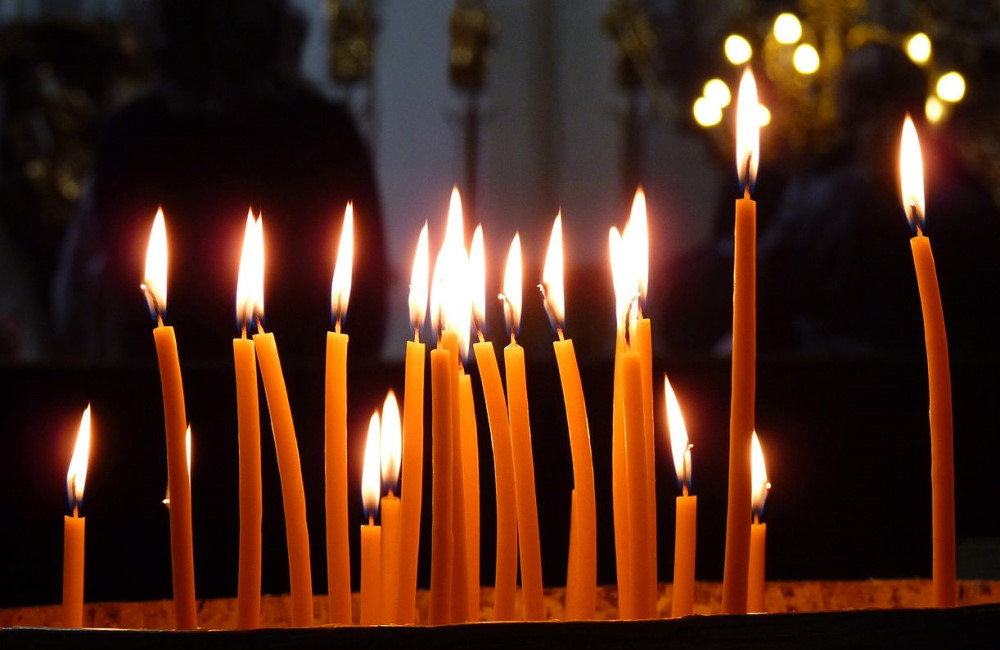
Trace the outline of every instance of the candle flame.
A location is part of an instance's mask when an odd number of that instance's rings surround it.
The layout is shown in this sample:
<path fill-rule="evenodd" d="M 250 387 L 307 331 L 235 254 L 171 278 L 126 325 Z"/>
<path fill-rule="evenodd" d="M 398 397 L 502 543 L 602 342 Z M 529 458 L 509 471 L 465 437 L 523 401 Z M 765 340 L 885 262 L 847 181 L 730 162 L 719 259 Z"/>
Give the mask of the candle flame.
<path fill-rule="evenodd" d="M 902 130 L 900 152 L 900 171 L 902 203 L 906 216 L 912 227 L 922 231 L 925 219 L 923 163 L 919 138 L 912 119 L 907 113 Z"/>
<path fill-rule="evenodd" d="M 428 307 L 429 258 L 428 225 L 426 221 L 420 232 L 412 269 L 409 291 L 409 305 L 410 321 L 415 333 L 418 333 L 423 326 Z"/>
<path fill-rule="evenodd" d="M 348 202 L 345 211 L 342 229 L 331 287 L 331 311 L 338 332 L 347 310 L 351 289 L 353 258 L 353 204 Z"/>
<path fill-rule="evenodd" d="M 373 517 L 377 513 L 379 498 L 381 490 L 380 477 L 380 419 L 378 411 L 375 411 L 370 420 L 364 454 L 362 473 L 362 499 L 365 512 L 368 517 Z"/>
<path fill-rule="evenodd" d="M 67 492 L 71 509 L 76 513 L 83 498 L 89 457 L 91 432 L 91 407 L 89 403 L 82 415 L 74 448 L 67 474 Z"/>
<path fill-rule="evenodd" d="M 635 281 L 640 301 L 640 306 L 644 305 L 646 299 L 649 273 L 649 243 L 646 198 L 643 190 L 640 186 L 635 193 L 629 220 L 622 235 L 622 239 L 626 243 L 628 260 L 632 267 L 632 272 L 635 276 Z"/>
<path fill-rule="evenodd" d="M 254 219 L 252 211 L 248 211 L 237 284 L 236 313 L 239 325 L 244 329 L 256 318 L 260 319 L 263 315 L 263 249 L 261 219 Z"/>
<path fill-rule="evenodd" d="M 516 336 L 519 330 L 522 301 L 522 259 L 519 233 L 516 232 L 512 240 L 506 263 L 503 284 L 503 293 L 500 297 L 503 303 L 505 321 L 508 333 L 512 339 Z"/>
<path fill-rule="evenodd" d="M 399 406 L 393 391 L 391 389 L 387 394 L 382 408 L 380 435 L 381 479 L 389 492 L 395 491 L 398 479 L 401 463 L 401 427 Z"/>
<path fill-rule="evenodd" d="M 756 83 L 751 69 L 747 67 L 742 78 L 738 92 L 737 109 L 736 142 L 736 164 L 741 188 L 748 192 L 755 183 L 760 155 L 759 144 L 760 111 Z"/>
<path fill-rule="evenodd" d="M 442 249 L 436 257 L 430 287 L 430 309 L 433 329 L 437 338 L 441 338 L 440 337 L 445 328 L 445 319 L 444 294 L 446 290 L 445 283 L 445 251 Z"/>
<path fill-rule="evenodd" d="M 478 224 L 474 232 L 469 253 L 469 281 L 473 319 L 473 324 L 477 331 L 481 333 L 485 326 L 485 283 L 485 258 L 483 229 L 481 224 Z"/>
<path fill-rule="evenodd" d="M 539 285 L 543 295 L 543 304 L 551 325 L 558 333 L 565 329 L 564 257 L 563 250 L 562 219 L 560 210 L 554 220 L 542 273 L 542 284 Z"/>
<path fill-rule="evenodd" d="M 617 331 L 619 336 L 623 336 L 628 339 L 637 319 L 637 309 L 632 308 L 638 297 L 636 275 L 633 271 L 633 261 L 627 249 L 627 244 L 616 226 L 609 229 L 609 248 L 615 297 Z"/>
<path fill-rule="evenodd" d="M 669 437 L 676 474 L 679 485 L 685 492 L 690 489 L 692 468 L 691 463 L 691 448 L 682 412 L 675 394 L 670 382 L 665 373 L 664 378 L 664 391 L 666 406 Z"/>
<path fill-rule="evenodd" d="M 469 274 L 469 255 L 464 246 L 463 221 L 461 201 L 457 188 L 453 188 L 444 240 L 435 262 L 431 285 L 431 309 L 435 332 L 438 337 L 446 330 L 455 332 L 459 342 L 459 351 L 463 358 L 467 357 L 470 341 L 472 314 L 472 301 Z"/>
<path fill-rule="evenodd" d="M 167 259 L 168 255 L 164 213 L 161 206 L 155 215 L 151 229 L 147 250 L 144 277 L 141 287 L 145 295 L 151 315 L 160 319 L 166 310 L 167 298 Z"/>
<path fill-rule="evenodd" d="M 771 485 L 768 479 L 762 448 L 757 433 L 753 431 L 751 445 L 751 470 L 752 492 L 752 508 L 755 518 L 759 518 L 762 515 L 766 499 Z"/>

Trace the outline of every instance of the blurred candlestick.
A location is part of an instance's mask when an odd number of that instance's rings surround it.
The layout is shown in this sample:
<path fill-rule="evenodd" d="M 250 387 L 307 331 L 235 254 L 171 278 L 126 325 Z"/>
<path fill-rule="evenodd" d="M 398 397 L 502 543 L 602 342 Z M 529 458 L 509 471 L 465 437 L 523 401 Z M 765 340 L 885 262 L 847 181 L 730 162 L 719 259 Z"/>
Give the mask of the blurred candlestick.
<path fill-rule="evenodd" d="M 380 622 L 387 624 L 393 623 L 398 607 L 400 588 L 400 559 L 402 542 L 400 524 L 400 499 L 395 495 L 401 462 L 401 428 L 399 408 L 394 393 L 390 390 L 385 399 L 382 412 L 380 433 L 381 475 L 387 494 L 381 498 L 381 595 Z"/>
<path fill-rule="evenodd" d="M 764 505 L 770 486 L 767 475 L 762 449 L 756 431 L 752 436 L 752 450 L 751 454 L 752 470 L 752 517 L 750 547 L 750 559 L 748 577 L 748 612 L 757 613 L 766 611 L 765 596 L 766 580 L 765 576 L 766 534 L 766 524 L 762 520 Z"/>

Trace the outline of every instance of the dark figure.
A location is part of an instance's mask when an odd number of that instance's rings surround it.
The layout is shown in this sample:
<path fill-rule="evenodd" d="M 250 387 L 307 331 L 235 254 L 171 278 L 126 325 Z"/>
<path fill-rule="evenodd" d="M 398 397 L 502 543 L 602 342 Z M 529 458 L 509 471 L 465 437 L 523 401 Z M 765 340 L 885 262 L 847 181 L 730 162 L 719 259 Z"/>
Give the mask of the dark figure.
<path fill-rule="evenodd" d="M 346 325 L 352 336 L 352 350 L 377 354 L 383 329 L 386 256 L 379 203 L 369 155 L 346 109 L 324 99 L 298 79 L 299 49 L 304 25 L 282 0 L 168 0 L 160 6 L 163 28 L 162 87 L 132 104 L 109 121 L 103 133 L 93 185 L 64 251 L 63 269 L 56 287 L 56 322 L 66 340 L 86 340 L 86 354 L 92 358 L 122 361 L 151 350 L 150 320 L 140 288 L 149 229 L 158 205 L 164 206 L 169 248 L 169 272 L 166 323 L 176 325 L 182 357 L 205 358 L 230 356 L 229 339 L 239 334 L 235 314 L 236 284 L 245 218 L 249 207 L 263 212 L 265 245 L 265 326 L 278 334 L 282 355 L 322 359 L 326 330 L 331 328 L 330 284 L 345 205 L 353 200 L 355 216 L 354 281 Z"/>

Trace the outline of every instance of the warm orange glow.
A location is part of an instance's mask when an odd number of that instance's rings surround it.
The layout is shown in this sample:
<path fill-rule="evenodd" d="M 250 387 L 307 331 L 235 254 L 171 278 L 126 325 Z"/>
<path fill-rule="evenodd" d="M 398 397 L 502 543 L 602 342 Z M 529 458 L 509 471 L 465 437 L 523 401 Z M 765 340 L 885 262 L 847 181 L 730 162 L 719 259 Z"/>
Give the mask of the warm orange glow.
<path fill-rule="evenodd" d="M 263 314 L 263 257 L 261 224 L 259 219 L 254 218 L 251 210 L 247 216 L 243 246 L 241 256 L 237 286 L 236 309 L 237 318 L 241 326 L 245 328 L 254 318 L 261 318 Z"/>
<path fill-rule="evenodd" d="M 390 492 L 394 492 L 397 484 L 401 463 L 401 426 L 399 406 L 393 391 L 389 390 L 384 402 L 381 417 L 380 441 L 381 477 L 384 484 Z"/>
<path fill-rule="evenodd" d="M 644 192 L 641 187 L 636 190 L 629 220 L 622 235 L 623 241 L 626 246 L 626 255 L 631 266 L 640 300 L 640 304 L 646 301 L 649 271 L 649 243 L 646 198 Z"/>
<path fill-rule="evenodd" d="M 185 441 L 188 476 L 189 485 L 190 484 L 192 472 L 192 431 L 190 423 L 186 430 Z M 165 497 L 162 501 L 163 504 L 169 506 L 170 504 L 170 499 L 169 484 L 168 484 Z"/>
<path fill-rule="evenodd" d="M 485 249 L 482 225 L 480 223 L 474 232 L 469 253 L 469 284 L 471 296 L 471 302 L 473 317 L 473 322 L 477 330 L 481 332 L 485 323 Z"/>
<path fill-rule="evenodd" d="M 430 312 L 432 324 L 436 338 L 440 336 L 445 327 L 444 312 L 444 296 L 445 290 L 444 269 L 445 265 L 444 254 L 443 250 L 436 256 L 430 283 Z"/>
<path fill-rule="evenodd" d="M 636 297 L 635 276 L 632 272 L 625 243 L 617 227 L 612 226 L 609 232 L 609 248 L 616 307 L 615 318 L 619 335 L 625 335 L 626 320 L 633 321 L 635 317 L 635 310 L 629 309 Z"/>
<path fill-rule="evenodd" d="M 565 329 L 564 261 L 561 211 L 556 217 L 553 224 L 543 269 L 541 290 L 543 294 L 543 303 L 550 322 L 560 332 Z"/>
<path fill-rule="evenodd" d="M 759 517 L 763 510 L 766 498 L 771 485 L 768 480 L 764 458 L 761 445 L 756 432 L 753 432 L 751 444 L 751 471 L 752 493 L 752 510 L 755 517 Z"/>
<path fill-rule="evenodd" d="M 429 252 L 428 225 L 426 220 L 419 235 L 411 273 L 409 292 L 409 309 L 410 321 L 415 333 L 418 333 L 423 326 L 428 307 L 429 275 Z"/>
<path fill-rule="evenodd" d="M 515 233 L 509 251 L 505 268 L 502 297 L 505 320 L 508 332 L 512 338 L 518 333 L 522 303 L 522 264 L 521 249 L 519 233 Z"/>
<path fill-rule="evenodd" d="M 168 256 L 164 214 L 161 206 L 157 212 L 152 225 L 147 249 L 144 279 L 141 287 L 145 294 L 150 311 L 154 316 L 161 317 L 166 310 L 167 298 L 167 260 Z"/>
<path fill-rule="evenodd" d="M 919 139 L 912 118 L 908 114 L 905 119 L 902 131 L 900 151 L 900 171 L 902 203 L 907 218 L 912 226 L 921 230 L 924 226 L 925 215 L 924 208 L 924 183 L 922 157 Z"/>
<path fill-rule="evenodd" d="M 664 374 L 664 391 L 666 407 L 669 437 L 676 474 L 679 483 L 686 492 L 691 484 L 691 448 L 682 412 L 674 392 L 668 378 Z"/>
<path fill-rule="evenodd" d="M 89 457 L 91 432 L 91 408 L 89 403 L 82 416 L 73 452 L 67 474 L 67 489 L 68 497 L 74 510 L 78 507 L 83 498 Z"/>
<path fill-rule="evenodd" d="M 376 410 L 372 416 L 369 424 L 364 456 L 362 472 L 362 500 L 366 516 L 374 517 L 377 512 L 381 489 L 380 476 L 380 419 L 379 414 Z"/>
<path fill-rule="evenodd" d="M 347 202 L 331 287 L 331 311 L 338 331 L 347 310 L 351 290 L 353 257 L 353 203 Z"/>
<path fill-rule="evenodd" d="M 759 135 L 760 119 L 758 95 L 754 77 L 749 66 L 745 71 L 739 87 L 737 104 L 736 147 L 736 164 L 740 183 L 742 188 L 747 189 L 753 185 L 756 179 L 760 154 L 759 149 Z"/>
<path fill-rule="evenodd" d="M 469 273 L 469 255 L 464 246 L 464 232 L 461 199 L 458 191 L 455 187 L 452 193 L 444 240 L 435 262 L 431 285 L 431 309 L 435 332 L 439 337 L 444 329 L 455 332 L 458 338 L 460 351 L 463 357 L 467 356 L 470 340 L 472 313 L 472 303 Z"/>

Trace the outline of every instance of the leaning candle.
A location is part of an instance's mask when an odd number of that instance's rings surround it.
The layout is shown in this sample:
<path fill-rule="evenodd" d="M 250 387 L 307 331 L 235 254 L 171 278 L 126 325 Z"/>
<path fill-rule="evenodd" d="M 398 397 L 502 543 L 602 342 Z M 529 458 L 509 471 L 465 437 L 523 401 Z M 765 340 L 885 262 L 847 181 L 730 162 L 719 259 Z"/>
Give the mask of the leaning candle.
<path fill-rule="evenodd" d="M 541 288 L 546 312 L 558 336 L 558 340 L 553 342 L 563 393 L 573 466 L 573 488 L 571 504 L 570 549 L 568 561 L 566 588 L 566 615 L 567 619 L 584 620 L 593 619 L 596 611 L 596 503 L 592 454 L 588 420 L 581 379 L 572 339 L 564 338 L 565 320 L 562 225 L 561 212 L 554 221 L 544 266 Z"/>
<path fill-rule="evenodd" d="M 387 495 L 382 497 L 380 505 L 381 521 L 381 601 L 379 623 L 392 624 L 398 607 L 400 579 L 400 556 L 402 543 L 400 525 L 400 499 L 395 495 L 401 461 L 401 427 L 398 403 L 394 394 L 390 389 L 384 401 L 381 420 L 380 439 L 381 476 L 383 485 L 387 488 Z"/>
<path fill-rule="evenodd" d="M 416 609 L 416 583 L 420 533 L 423 467 L 425 345 L 418 340 L 427 310 L 429 273 L 428 231 L 426 221 L 419 235 L 411 276 L 409 299 L 410 319 L 414 334 L 414 341 L 407 341 L 405 359 L 405 374 L 402 433 L 403 457 L 406 461 L 406 471 L 402 474 L 401 523 L 400 574 L 399 597 L 394 622 L 401 624 L 414 624 Z"/>
<path fill-rule="evenodd" d="M 693 609 L 697 516 L 697 497 L 689 494 L 691 483 L 691 449 L 683 416 L 677 399 L 668 378 L 664 374 L 664 389 L 669 435 L 677 479 L 683 494 L 676 498 L 676 510 L 675 541 L 671 617 L 691 616 Z"/>
<path fill-rule="evenodd" d="M 247 338 L 247 326 L 263 312 L 263 275 L 260 224 L 250 212 L 247 220 L 238 278 L 236 312 L 242 335 L 233 341 L 234 361 L 237 399 L 239 466 L 239 540 L 237 618 L 237 628 L 244 629 L 259 627 L 261 586 L 262 502 L 261 472 L 260 423 L 256 361 L 253 341 Z"/>
<path fill-rule="evenodd" d="M 300 459 L 291 411 L 274 335 L 263 330 L 262 323 L 258 320 L 258 330 L 253 339 L 269 409 L 280 479 L 285 523 L 290 582 L 291 622 L 294 627 L 307 627 L 313 625 L 313 602 L 310 552 L 305 498 Z M 261 259 L 263 259 L 263 238 L 261 233 L 260 238 Z"/>
<path fill-rule="evenodd" d="M 943 311 L 930 239 L 924 235 L 924 181 L 919 140 L 911 118 L 907 116 L 903 129 L 900 153 L 900 165 L 903 205 L 907 218 L 916 229 L 916 236 L 910 239 L 922 309 L 928 370 L 930 411 L 932 504 L 933 604 L 937 607 L 955 606 L 957 597 L 956 578 L 953 435 L 950 371 L 947 339 Z"/>
<path fill-rule="evenodd" d="M 755 258 L 756 236 L 755 202 L 750 199 L 750 189 L 755 180 L 759 157 L 759 119 L 757 93 L 753 76 L 749 68 L 744 73 L 738 95 L 736 156 L 739 179 L 744 191 L 744 197 L 736 202 L 735 225 L 733 320 L 732 335 L 732 383 L 730 435 L 728 501 L 722 606 L 722 612 L 726 614 L 746 613 L 750 529 L 746 514 L 750 507 L 750 437 L 754 426 L 756 331 L 756 262 Z"/>
<path fill-rule="evenodd" d="M 79 628 L 83 626 L 85 536 L 85 518 L 79 515 L 79 507 L 83 498 L 89 454 L 91 430 L 91 409 L 89 403 L 82 416 L 67 475 L 67 491 L 72 513 L 64 517 L 64 540 L 62 605 L 63 627 L 70 628 Z"/>
<path fill-rule="evenodd" d="M 327 332 L 325 391 L 326 410 L 325 415 L 325 482 L 328 602 L 329 622 L 348 625 L 352 622 L 347 501 L 347 363 L 348 335 L 341 333 L 342 320 L 346 313 L 351 289 L 353 253 L 353 206 L 349 202 L 346 208 L 331 287 L 331 311 L 335 324 L 334 332 Z"/>
<path fill-rule="evenodd" d="M 176 341 L 173 327 L 163 325 L 167 293 L 167 244 L 164 215 L 161 207 L 154 220 L 147 250 L 145 275 L 142 287 L 151 313 L 157 320 L 154 336 L 160 374 L 163 400 L 167 451 L 168 484 L 173 486 L 169 511 L 170 523 L 173 595 L 176 628 L 184 630 L 196 629 L 198 625 L 196 604 L 191 513 L 191 492 L 186 470 L 185 433 L 187 425 L 182 380 Z"/>
<path fill-rule="evenodd" d="M 750 556 L 748 578 L 748 612 L 757 613 L 766 612 L 765 595 L 765 587 L 766 523 L 761 521 L 765 502 L 770 486 L 767 475 L 762 449 L 756 431 L 752 436 L 752 518 L 750 542 Z"/>
<path fill-rule="evenodd" d="M 380 488 L 380 418 L 376 410 L 370 421 L 364 455 L 362 475 L 362 492 L 363 504 L 368 524 L 360 526 L 361 542 L 360 620 L 360 625 L 376 625 L 381 623 L 381 527 L 373 523 L 378 508 Z"/>
<path fill-rule="evenodd" d="M 508 255 L 503 284 L 503 302 L 505 319 L 512 342 L 504 349 L 515 483 L 521 563 L 521 577 L 525 619 L 529 621 L 542 621 L 545 615 L 539 533 L 526 380 L 524 350 L 516 341 L 516 334 L 519 326 L 522 294 L 521 277 L 521 251 L 519 234 L 515 234 Z"/>

